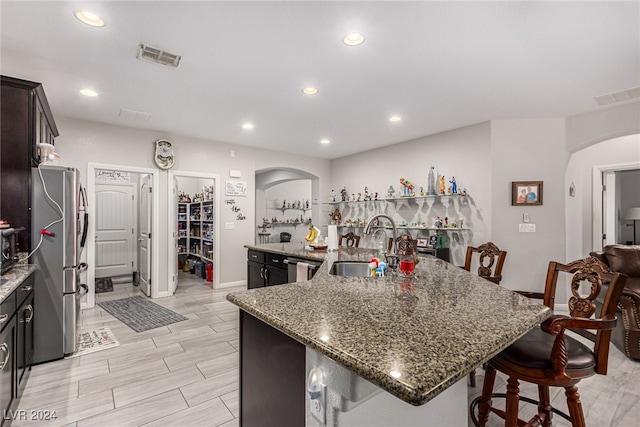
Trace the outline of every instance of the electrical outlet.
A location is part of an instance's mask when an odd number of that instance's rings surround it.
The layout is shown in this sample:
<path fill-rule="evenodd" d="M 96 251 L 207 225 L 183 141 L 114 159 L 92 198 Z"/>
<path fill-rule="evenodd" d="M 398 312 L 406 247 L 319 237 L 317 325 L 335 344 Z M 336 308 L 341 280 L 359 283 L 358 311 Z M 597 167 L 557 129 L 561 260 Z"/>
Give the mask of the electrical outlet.
<path fill-rule="evenodd" d="M 523 223 L 528 223 L 529 221 L 529 215 L 528 213 L 524 213 L 523 216 Z"/>
<path fill-rule="evenodd" d="M 536 224 L 522 223 L 520 224 L 519 225 L 519 232 L 522 233 L 532 233 L 536 232 Z"/>
<path fill-rule="evenodd" d="M 325 406 L 326 386 L 322 384 L 321 391 L 315 398 L 309 398 L 309 408 L 310 412 L 322 425 L 326 425 L 326 415 Z"/>
<path fill-rule="evenodd" d="M 235 223 L 233 222 L 226 222 L 225 225 L 225 229 L 227 230 L 231 230 L 235 228 Z"/>

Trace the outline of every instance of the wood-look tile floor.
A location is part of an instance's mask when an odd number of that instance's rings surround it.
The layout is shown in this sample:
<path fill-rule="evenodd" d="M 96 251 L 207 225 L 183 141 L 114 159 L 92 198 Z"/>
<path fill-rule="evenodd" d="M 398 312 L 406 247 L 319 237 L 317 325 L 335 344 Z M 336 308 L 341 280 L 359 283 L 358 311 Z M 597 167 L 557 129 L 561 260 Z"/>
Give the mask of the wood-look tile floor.
<path fill-rule="evenodd" d="M 213 290 L 203 281 L 187 273 L 181 276 L 176 294 L 172 297 L 153 299 L 156 303 L 186 316 L 188 320 L 138 334 L 97 306 L 82 312 L 83 328 L 110 326 L 120 343 L 119 347 L 77 357 L 34 366 L 17 410 L 55 411 L 57 418 L 49 421 L 17 420 L 11 425 L 66 426 L 221 426 L 239 426 L 238 308 L 226 301 L 226 294 L 239 288 Z M 636 427 L 640 425 L 640 364 L 628 359 L 612 347 L 609 375 L 594 377 L 580 382 L 579 387 L 588 426 Z M 132 284 L 114 284 L 114 292 L 96 294 L 97 302 L 142 294 Z M 468 388 L 469 402 L 481 392 L 483 376 L 479 368 L 476 388 Z M 553 390 L 553 404 L 566 411 L 562 390 Z M 536 388 L 522 384 L 522 395 L 535 398 Z M 496 379 L 496 392 L 504 392 L 505 378 Z M 555 416 L 553 425 L 565 427 L 570 424 Z M 490 427 L 501 425 L 497 416 L 490 418 Z M 526 416 L 531 410 L 530 405 L 522 404 L 522 411 Z"/>

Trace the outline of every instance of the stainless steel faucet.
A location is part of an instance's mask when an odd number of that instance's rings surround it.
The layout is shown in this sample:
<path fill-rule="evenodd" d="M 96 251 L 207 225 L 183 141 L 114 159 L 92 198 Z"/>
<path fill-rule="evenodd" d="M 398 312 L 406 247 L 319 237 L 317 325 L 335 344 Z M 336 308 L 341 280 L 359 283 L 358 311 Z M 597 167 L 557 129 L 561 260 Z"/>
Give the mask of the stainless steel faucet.
<path fill-rule="evenodd" d="M 388 260 L 387 263 L 391 268 L 395 268 L 399 259 L 397 255 L 397 227 L 394 219 L 389 216 L 385 214 L 376 214 L 369 219 L 366 224 L 364 228 L 363 233 L 367 235 L 371 234 L 372 225 L 374 220 L 377 218 L 384 218 L 388 219 L 391 223 L 392 227 L 392 236 L 393 240 L 392 249 L 392 256 L 387 255 Z"/>

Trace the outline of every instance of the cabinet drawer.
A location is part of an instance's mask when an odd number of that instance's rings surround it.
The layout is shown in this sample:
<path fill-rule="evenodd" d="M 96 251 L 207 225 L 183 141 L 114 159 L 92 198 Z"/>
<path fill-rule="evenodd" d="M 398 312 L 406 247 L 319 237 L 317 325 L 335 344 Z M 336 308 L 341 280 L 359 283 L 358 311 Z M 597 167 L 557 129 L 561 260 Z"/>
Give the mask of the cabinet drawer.
<path fill-rule="evenodd" d="M 266 253 L 266 264 L 269 265 L 279 268 L 283 269 L 287 269 L 287 266 L 284 261 L 287 257 L 285 255 L 270 253 Z"/>
<path fill-rule="evenodd" d="M 16 310 L 16 293 L 14 290 L 0 305 L 0 330 L 2 330 L 9 322 L 14 314 Z"/>
<path fill-rule="evenodd" d="M 14 292 L 16 299 L 16 308 L 21 306 L 22 304 L 33 290 L 34 284 L 34 277 L 35 273 L 28 276 L 23 282 Z"/>
<path fill-rule="evenodd" d="M 248 260 L 251 261 L 262 263 L 264 263 L 265 259 L 265 253 L 263 252 L 252 250 L 248 250 Z"/>

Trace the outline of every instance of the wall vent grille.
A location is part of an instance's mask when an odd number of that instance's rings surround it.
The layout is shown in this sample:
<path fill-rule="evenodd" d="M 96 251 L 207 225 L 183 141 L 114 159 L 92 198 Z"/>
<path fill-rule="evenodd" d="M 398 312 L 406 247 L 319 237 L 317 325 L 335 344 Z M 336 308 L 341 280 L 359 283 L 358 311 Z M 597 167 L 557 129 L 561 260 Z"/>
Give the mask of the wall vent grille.
<path fill-rule="evenodd" d="M 625 101 L 640 97 L 640 87 L 637 87 L 614 93 L 598 96 L 594 98 L 599 105 L 605 105 L 613 103 Z"/>

